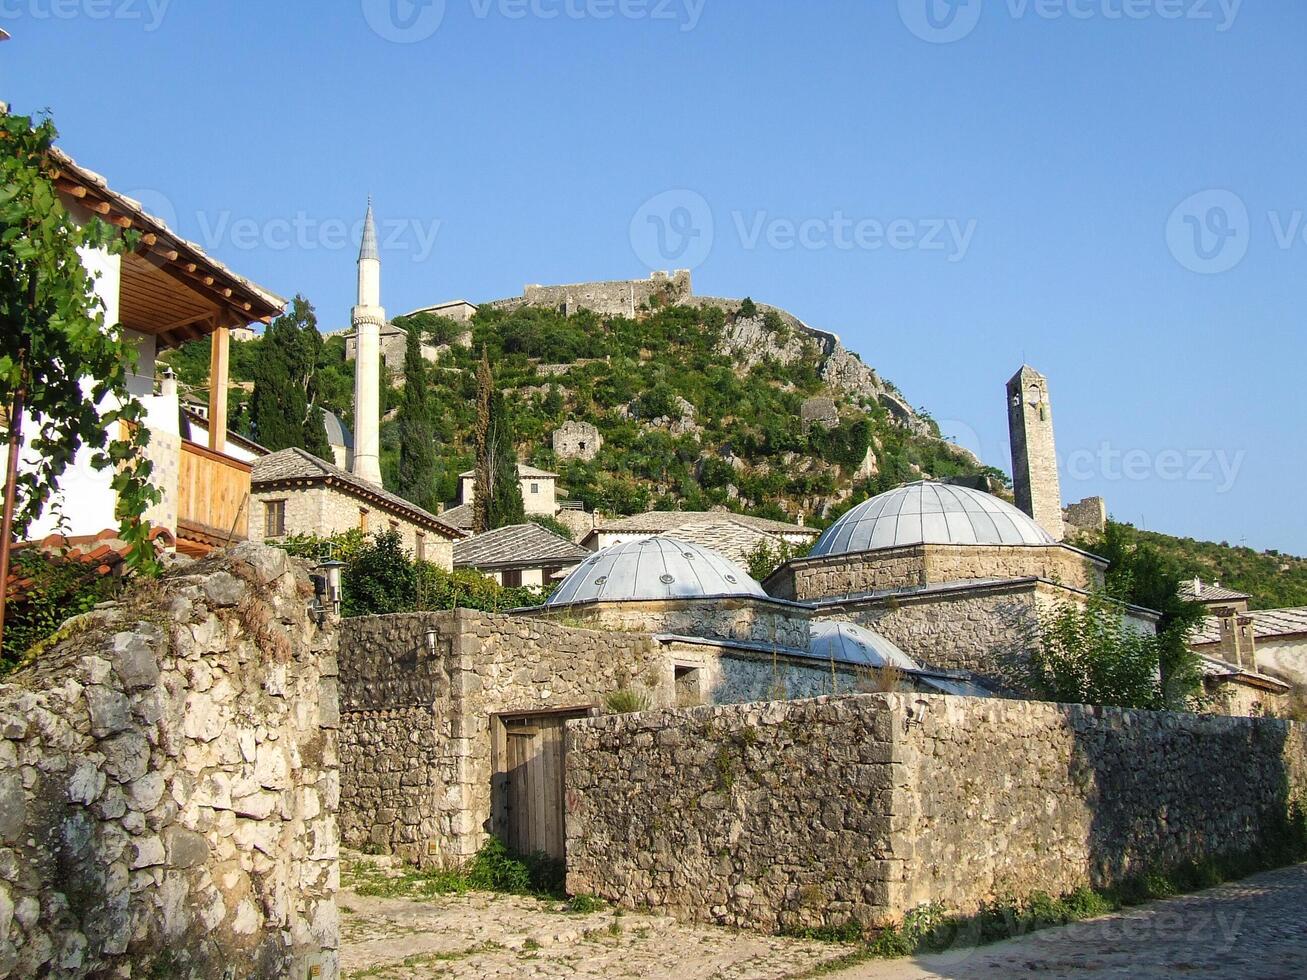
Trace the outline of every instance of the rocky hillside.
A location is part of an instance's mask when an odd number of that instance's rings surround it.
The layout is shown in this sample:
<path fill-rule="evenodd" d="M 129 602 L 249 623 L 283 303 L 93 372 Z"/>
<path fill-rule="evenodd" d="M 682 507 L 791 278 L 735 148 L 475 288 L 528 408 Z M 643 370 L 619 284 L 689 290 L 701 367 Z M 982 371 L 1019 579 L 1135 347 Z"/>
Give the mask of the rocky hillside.
<path fill-rule="evenodd" d="M 647 510 L 724 508 L 765 516 L 823 522 L 867 495 L 920 476 L 1004 478 L 969 453 L 940 439 L 936 425 L 831 334 L 814 330 L 786 312 L 747 300 L 655 296 L 629 317 L 581 309 L 569 314 L 524 302 L 483 306 L 473 321 L 471 348 L 443 346 L 430 381 L 437 401 L 446 496 L 453 496 L 453 475 L 471 466 L 473 367 L 484 344 L 496 366 L 498 382 L 512 407 L 519 452 L 524 461 L 559 472 L 571 497 L 611 515 Z M 594 424 L 605 442 L 593 460 L 559 458 L 552 449 L 552 432 L 569 419 Z M 395 321 L 438 347 L 459 328 L 427 313 Z M 383 427 L 383 465 L 397 452 L 393 432 Z"/>
<path fill-rule="evenodd" d="M 669 284 L 618 312 L 567 301 L 543 306 L 527 297 L 482 305 L 469 327 L 426 312 L 395 320 L 439 352 L 428 373 L 440 456 L 439 494 L 451 502 L 457 495 L 457 473 L 472 467 L 476 361 L 485 346 L 512 414 L 519 456 L 524 461 L 559 472 L 569 497 L 606 514 L 630 514 L 652 509 L 728 509 L 767 517 L 825 523 L 865 496 L 920 477 L 981 479 L 1001 488 L 1007 477 L 939 437 L 935 423 L 832 334 L 811 328 L 788 312 L 753 301 L 696 297 Z M 317 372 L 325 406 L 352 425 L 352 365 L 346 361 L 343 336 L 331 336 L 323 347 Z M 568 420 L 592 423 L 605 442 L 593 460 L 560 458 L 553 451 L 552 434 Z M 207 348 L 200 342 L 169 356 L 183 383 L 201 386 L 207 381 Z M 398 383 L 384 385 L 383 471 L 389 482 L 399 454 L 392 409 L 398 404 Z M 263 340 L 233 345 L 232 374 L 237 384 L 250 382 Z M 236 390 L 230 402 L 232 430 L 248 434 L 247 393 Z"/>

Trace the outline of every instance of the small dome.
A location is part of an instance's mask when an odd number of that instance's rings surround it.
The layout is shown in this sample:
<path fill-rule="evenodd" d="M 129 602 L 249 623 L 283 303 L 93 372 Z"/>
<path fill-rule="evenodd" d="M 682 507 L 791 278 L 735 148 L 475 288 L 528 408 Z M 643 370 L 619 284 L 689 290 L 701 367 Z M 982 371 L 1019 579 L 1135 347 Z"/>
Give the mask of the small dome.
<path fill-rule="evenodd" d="M 838 621 L 821 620 L 811 623 L 810 651 L 813 657 L 859 666 L 877 668 L 892 666 L 907 670 L 917 670 L 919 665 L 888 639 L 869 629 L 850 623 Z"/>
<path fill-rule="evenodd" d="M 845 514 L 822 535 L 811 552 L 812 557 L 844 554 L 920 544 L 963 544 L 1044 546 L 1057 544 L 1055 539 L 1023 512 L 995 496 L 975 489 L 931 482 L 919 482 L 895 489 L 866 501 Z"/>
<path fill-rule="evenodd" d="M 761 586 L 736 564 L 714 551 L 667 536 L 656 536 L 607 547 L 585 561 L 566 577 L 547 602 L 548 606 L 562 606 L 591 601 L 651 600 L 713 596 L 741 596 L 768 599 Z"/>

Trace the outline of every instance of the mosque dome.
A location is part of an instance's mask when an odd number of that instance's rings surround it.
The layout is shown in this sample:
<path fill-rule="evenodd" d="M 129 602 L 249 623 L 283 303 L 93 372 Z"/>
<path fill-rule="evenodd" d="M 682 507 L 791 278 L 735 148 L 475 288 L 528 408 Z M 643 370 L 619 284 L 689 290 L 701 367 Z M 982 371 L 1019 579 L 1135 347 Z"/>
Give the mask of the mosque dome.
<path fill-rule="evenodd" d="M 824 533 L 812 550 L 811 557 L 830 556 L 921 544 L 960 544 L 1044 546 L 1057 544 L 1055 539 L 1026 514 L 1010 504 L 990 494 L 966 487 L 930 482 L 917 482 L 879 495 L 850 510 Z"/>
<path fill-rule="evenodd" d="M 709 597 L 738 597 L 769 598 L 761 586 L 736 564 L 712 550 L 668 536 L 656 536 L 611 546 L 582 562 L 557 588 L 547 602 L 550 607 L 563 606 L 592 601 L 650 600 Z"/>
<path fill-rule="evenodd" d="M 810 653 L 813 657 L 862 667 L 879 668 L 891 666 L 907 670 L 918 670 L 918 664 L 892 642 L 874 631 L 848 622 L 821 620 L 811 623 Z"/>

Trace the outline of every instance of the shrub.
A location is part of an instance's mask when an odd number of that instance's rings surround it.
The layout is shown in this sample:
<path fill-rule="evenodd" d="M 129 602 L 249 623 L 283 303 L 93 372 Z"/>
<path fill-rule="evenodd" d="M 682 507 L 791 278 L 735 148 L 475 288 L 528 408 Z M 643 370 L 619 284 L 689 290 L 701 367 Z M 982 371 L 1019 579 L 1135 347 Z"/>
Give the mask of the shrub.
<path fill-rule="evenodd" d="M 652 700 L 648 692 L 638 689 L 620 688 L 607 694 L 604 700 L 606 709 L 613 714 L 626 714 L 637 713 L 649 710 L 652 705 Z"/>
<path fill-rule="evenodd" d="M 8 601 L 6 608 L 3 653 L 0 657 L 0 674 L 9 672 L 21 663 L 29 651 L 51 636 L 70 618 L 90 611 L 96 604 L 109 598 L 117 588 L 116 580 L 99 574 L 97 566 L 49 555 L 37 549 L 22 549 L 13 553 L 13 574 L 20 580 L 30 580 L 30 584 Z"/>

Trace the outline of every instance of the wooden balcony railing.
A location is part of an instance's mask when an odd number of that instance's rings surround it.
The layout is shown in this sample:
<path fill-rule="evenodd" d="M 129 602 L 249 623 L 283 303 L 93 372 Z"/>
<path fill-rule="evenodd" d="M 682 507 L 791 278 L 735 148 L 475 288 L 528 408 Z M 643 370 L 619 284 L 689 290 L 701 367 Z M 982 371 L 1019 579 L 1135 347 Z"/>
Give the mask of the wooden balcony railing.
<path fill-rule="evenodd" d="M 178 472 L 178 529 L 179 549 L 189 552 L 205 553 L 210 549 L 245 540 L 248 536 L 251 465 L 188 440 L 183 440 Z"/>

